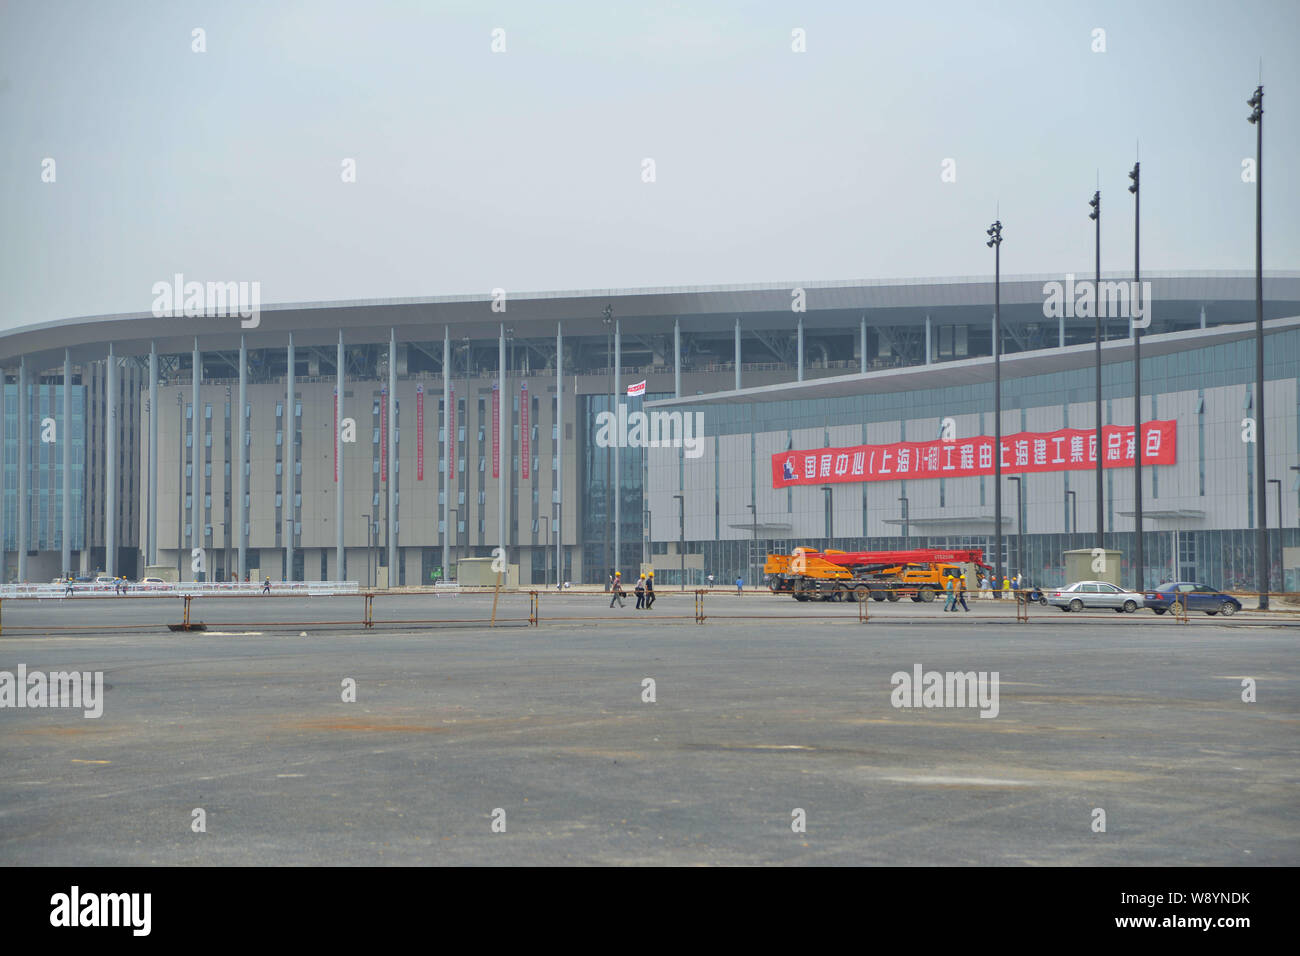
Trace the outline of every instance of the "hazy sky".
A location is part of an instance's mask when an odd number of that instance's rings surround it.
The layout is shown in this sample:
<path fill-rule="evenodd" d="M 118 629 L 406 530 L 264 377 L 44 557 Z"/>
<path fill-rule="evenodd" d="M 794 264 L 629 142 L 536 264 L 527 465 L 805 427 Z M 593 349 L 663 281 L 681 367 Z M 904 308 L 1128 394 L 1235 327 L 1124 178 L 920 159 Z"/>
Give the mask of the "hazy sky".
<path fill-rule="evenodd" d="M 1143 269 L 1253 269 L 1254 186 L 1242 182 L 1242 160 L 1255 154 L 1255 130 L 1245 120 L 1262 59 L 1265 93 L 1265 269 L 1300 269 L 1300 1 L 1268 2 L 642 2 L 107 2 L 11 1 L 0 7 L 1 327 L 78 315 L 149 310 L 152 284 L 180 272 L 188 279 L 261 281 L 263 303 L 510 291 L 992 274 L 983 230 L 1001 213 L 1005 274 L 1091 270 L 1093 234 L 1086 205 L 1101 173 L 1104 269 L 1131 269 L 1133 216 L 1127 176 L 1141 142 Z M 342 182 L 343 160 L 356 160 L 356 183 Z M 792 51 L 794 29 L 806 31 L 806 53 Z M 206 52 L 193 52 L 193 29 L 205 30 Z M 955 161 L 956 182 L 941 181 L 946 158 Z M 45 159 L 54 159 L 55 182 L 41 181 Z M 504 31 L 505 53 L 491 51 L 496 28 Z M 643 182 L 644 159 L 654 160 L 655 182 Z M 1095 28 L 1104 29 L 1105 52 L 1093 52 Z"/>

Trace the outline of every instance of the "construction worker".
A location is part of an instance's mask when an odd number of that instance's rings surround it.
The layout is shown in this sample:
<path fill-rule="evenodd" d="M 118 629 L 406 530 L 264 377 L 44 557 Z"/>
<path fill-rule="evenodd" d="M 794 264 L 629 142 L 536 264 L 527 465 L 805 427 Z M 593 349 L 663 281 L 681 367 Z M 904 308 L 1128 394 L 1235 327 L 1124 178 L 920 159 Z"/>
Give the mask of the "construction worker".
<path fill-rule="evenodd" d="M 645 605 L 646 591 L 646 575 L 643 573 L 639 578 L 635 586 L 634 591 L 636 595 L 636 602 L 635 609 L 644 609 Z"/>
<path fill-rule="evenodd" d="M 614 579 L 611 588 L 612 597 L 609 608 L 613 608 L 615 601 L 619 603 L 620 608 L 624 607 L 624 593 L 621 583 L 621 572 L 615 572 Z"/>
<path fill-rule="evenodd" d="M 265 595 L 269 595 L 271 592 L 271 580 L 268 576 L 265 580 L 262 592 L 264 596 Z"/>
<path fill-rule="evenodd" d="M 943 609 L 946 612 L 956 610 L 956 590 L 953 575 L 945 575 L 944 584 L 946 595 L 945 605 Z"/>
<path fill-rule="evenodd" d="M 652 607 L 655 600 L 655 595 L 653 578 L 654 578 L 653 572 L 649 572 L 646 581 L 646 594 L 644 607 L 648 610 Z"/>
<path fill-rule="evenodd" d="M 957 592 L 958 600 L 964 610 L 969 613 L 970 609 L 966 601 L 967 585 L 966 575 L 962 574 L 959 579 L 957 587 Z M 954 605 L 953 610 L 956 611 L 956 605 Z"/>
<path fill-rule="evenodd" d="M 1010 579 L 1004 576 L 1002 584 L 1002 589 L 1004 593 L 1010 592 L 1012 589 Z"/>

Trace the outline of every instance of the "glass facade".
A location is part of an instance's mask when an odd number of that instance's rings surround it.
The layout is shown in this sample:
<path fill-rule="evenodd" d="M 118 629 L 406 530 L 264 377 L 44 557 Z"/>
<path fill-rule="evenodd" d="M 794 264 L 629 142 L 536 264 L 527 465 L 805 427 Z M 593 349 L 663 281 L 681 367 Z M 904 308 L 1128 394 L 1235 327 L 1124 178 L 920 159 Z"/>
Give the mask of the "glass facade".
<path fill-rule="evenodd" d="M 705 413 L 710 435 L 745 435 L 932 418 L 936 421 L 956 413 L 992 412 L 993 384 L 985 383 L 881 394 L 744 404 L 700 404 L 681 408 Z M 1146 585 L 1173 579 L 1194 579 L 1224 588 L 1253 588 L 1256 570 L 1254 446 L 1243 442 L 1238 450 L 1234 416 L 1228 445 L 1215 448 L 1232 461 L 1246 505 L 1233 526 L 1220 520 L 1216 528 L 1171 530 L 1150 518 L 1144 524 L 1143 547 Z M 828 546 L 846 550 L 892 549 L 902 547 L 981 547 L 992 565 L 995 535 L 927 535 L 913 523 L 910 536 L 875 537 L 795 538 L 687 542 L 687 554 L 703 554 L 703 569 L 686 569 L 687 584 L 700 584 L 710 572 L 718 582 L 733 583 L 737 575 L 759 584 L 764 554 L 801 545 Z M 1155 403 L 1144 417 L 1170 417 L 1167 404 L 1161 409 L 1160 396 L 1178 392 L 1204 395 L 1207 388 L 1241 388 L 1241 418 L 1251 417 L 1255 367 L 1254 339 L 1142 358 L 1143 399 Z M 1095 369 L 1091 367 L 1016 378 L 1002 378 L 1003 414 L 1019 409 L 1048 408 L 1094 401 Z M 1300 448 L 1300 329 L 1269 333 L 1265 343 L 1265 380 L 1290 380 L 1291 407 L 1266 406 L 1271 443 L 1285 437 L 1290 447 Z M 1281 486 L 1269 486 L 1270 580 L 1275 589 L 1300 590 L 1300 549 L 1300 528 L 1278 528 L 1280 503 L 1272 495 L 1284 497 L 1286 515 L 1300 514 L 1300 473 L 1282 465 Z M 1003 533 L 1003 566 L 1012 572 L 1022 569 L 1034 580 L 1048 585 L 1064 583 L 1063 551 L 1095 546 L 1095 534 L 1024 534 L 1024 555 L 1018 554 L 1019 536 L 1012 530 Z M 1132 416 L 1132 361 L 1102 366 L 1104 415 Z M 1174 468 L 1196 468 L 1200 496 L 1206 496 L 1205 423 L 1189 423 L 1198 440 Z M 1124 553 L 1122 579 L 1129 583 L 1135 533 L 1106 531 L 1105 546 Z M 682 576 L 668 542 L 657 542 L 657 577 L 674 586 Z M 1149 515 L 1160 507 L 1160 469 L 1147 472 L 1144 510 Z M 1107 508 L 1112 529 L 1116 512 L 1132 512 L 1133 502 L 1115 500 L 1112 489 L 1115 474 L 1108 470 Z M 768 480 L 765 459 L 753 468 L 756 483 Z M 1003 495 L 1004 515 L 1014 516 L 1016 498 Z M 1269 445 L 1269 458 L 1279 454 L 1283 445 Z M 993 508 L 991 488 L 980 504 Z M 1091 472 L 1076 472 L 1086 482 L 1092 482 Z M 1091 516 L 1084 514 L 1084 526 L 1092 526 Z M 842 529 L 842 512 L 835 523 Z"/>
<path fill-rule="evenodd" d="M 578 422 L 588 424 L 581 431 L 583 440 L 579 452 L 581 465 L 579 486 L 582 494 L 582 543 L 585 575 L 589 582 L 604 582 L 611 569 L 621 570 L 625 578 L 633 571 L 639 572 L 641 562 L 648 559 L 648 542 L 644 540 L 646 450 L 639 447 L 620 447 L 618 456 L 619 482 L 615 482 L 613 472 L 613 447 L 603 447 L 597 439 L 599 430 L 597 416 L 611 410 L 610 395 L 579 395 Z M 628 416 L 644 410 L 644 402 L 674 397 L 669 393 L 648 393 L 641 397 L 620 396 L 613 410 L 621 403 Z M 621 492 L 619 508 L 619 556 L 613 560 L 613 504 L 615 487 Z M 615 419 L 612 435 L 618 435 L 621 427 Z"/>
<path fill-rule="evenodd" d="M 63 426 L 63 387 L 61 383 L 33 383 L 28 386 L 27 408 L 30 422 L 27 443 L 29 521 L 27 543 L 28 551 L 61 551 L 63 543 L 63 441 L 71 441 L 71 496 L 70 546 L 73 551 L 84 550 L 86 521 L 84 506 L 86 445 L 85 438 L 85 388 L 73 385 L 71 393 L 71 430 L 67 435 Z M 18 547 L 18 501 L 19 453 L 18 385 L 11 383 L 5 386 L 3 503 L 4 525 L 4 550 L 11 555 Z"/>

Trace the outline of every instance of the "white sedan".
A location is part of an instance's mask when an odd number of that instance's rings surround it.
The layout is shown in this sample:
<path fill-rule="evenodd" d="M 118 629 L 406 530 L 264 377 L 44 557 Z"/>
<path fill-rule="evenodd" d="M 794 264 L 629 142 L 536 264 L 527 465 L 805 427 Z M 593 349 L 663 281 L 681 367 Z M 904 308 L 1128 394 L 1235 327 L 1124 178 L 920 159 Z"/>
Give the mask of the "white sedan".
<path fill-rule="evenodd" d="M 1108 608 L 1120 613 L 1131 613 L 1144 606 L 1144 597 L 1142 593 L 1127 591 L 1111 583 L 1102 581 L 1081 581 L 1060 589 L 1052 589 L 1045 591 L 1047 602 L 1060 608 L 1064 611 L 1081 611 L 1087 608 Z"/>

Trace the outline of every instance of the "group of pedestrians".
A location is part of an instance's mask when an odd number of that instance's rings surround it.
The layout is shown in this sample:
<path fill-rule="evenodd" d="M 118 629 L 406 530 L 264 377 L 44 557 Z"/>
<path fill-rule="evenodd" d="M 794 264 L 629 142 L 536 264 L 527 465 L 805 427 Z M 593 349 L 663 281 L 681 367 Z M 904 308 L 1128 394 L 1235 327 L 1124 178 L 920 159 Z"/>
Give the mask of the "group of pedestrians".
<path fill-rule="evenodd" d="M 653 605 L 656 596 L 654 586 L 653 571 L 640 576 L 634 588 L 637 601 L 635 609 L 650 609 Z M 621 577 L 621 572 L 614 572 L 611 588 L 612 597 L 610 605 L 612 609 L 617 601 L 620 608 L 625 606 L 624 600 L 626 593 L 622 586 Z"/>
<path fill-rule="evenodd" d="M 970 608 L 966 601 L 967 584 L 966 577 L 963 573 L 961 576 L 946 575 L 945 586 L 947 597 L 943 610 L 956 612 L 959 602 L 963 610 L 969 612 Z"/>

